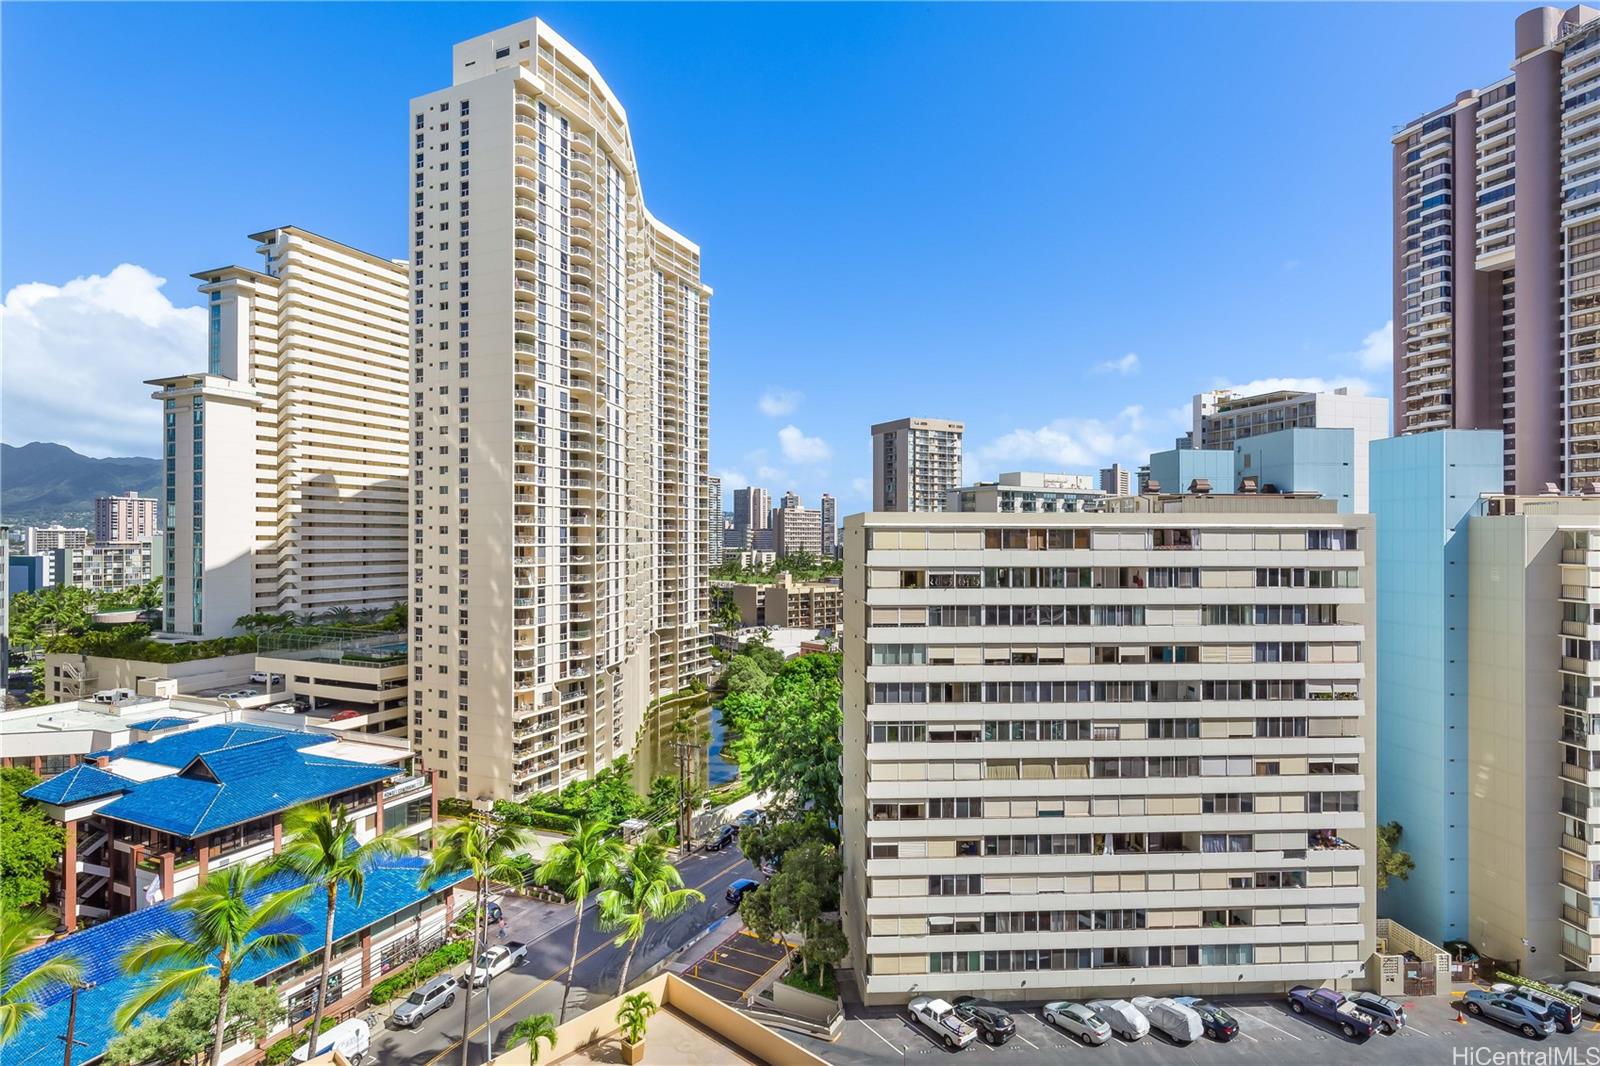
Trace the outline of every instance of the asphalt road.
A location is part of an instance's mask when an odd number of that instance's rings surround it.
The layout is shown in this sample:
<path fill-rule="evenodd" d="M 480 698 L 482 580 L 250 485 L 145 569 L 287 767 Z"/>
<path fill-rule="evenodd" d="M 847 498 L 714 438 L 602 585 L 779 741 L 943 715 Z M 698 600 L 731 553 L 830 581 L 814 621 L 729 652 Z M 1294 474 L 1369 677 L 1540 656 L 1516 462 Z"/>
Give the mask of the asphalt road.
<path fill-rule="evenodd" d="M 504 1034 L 522 1017 L 558 1012 L 571 950 L 572 917 L 556 922 L 546 920 L 536 938 L 528 943 L 528 959 L 523 965 L 492 980 L 490 1002 L 493 1012 L 494 1054 L 505 1052 Z M 634 954 L 629 973 L 630 984 L 655 963 L 686 944 L 734 909 L 723 899 L 727 886 L 740 877 L 756 877 L 751 866 L 736 849 L 721 852 L 696 854 L 678 865 L 686 885 L 703 891 L 707 899 L 669 922 L 651 924 Z M 392 1003 L 378 1012 L 381 1023 L 371 1042 L 371 1060 L 389 1066 L 452 1066 L 459 1061 L 462 1007 L 459 997 L 454 1007 L 437 1012 L 415 1029 L 391 1029 L 386 1022 Z M 575 985 L 569 1005 L 568 1018 L 615 996 L 626 949 L 611 946 L 612 935 L 598 930 L 596 909 L 591 902 L 584 915 Z M 469 1063 L 482 1064 L 488 1061 L 484 1048 L 485 998 L 482 989 L 472 994 Z M 528 940 L 519 928 L 518 899 L 505 902 L 510 940 Z"/>

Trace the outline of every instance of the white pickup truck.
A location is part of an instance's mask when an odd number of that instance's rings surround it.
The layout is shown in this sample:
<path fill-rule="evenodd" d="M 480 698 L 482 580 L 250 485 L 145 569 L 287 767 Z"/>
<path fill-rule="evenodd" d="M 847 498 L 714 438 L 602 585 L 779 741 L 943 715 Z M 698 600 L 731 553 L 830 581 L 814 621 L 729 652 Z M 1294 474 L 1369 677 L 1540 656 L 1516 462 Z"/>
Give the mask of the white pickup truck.
<path fill-rule="evenodd" d="M 918 997 L 909 1002 L 908 1009 L 912 1019 L 932 1032 L 947 1049 L 961 1049 L 972 1043 L 977 1035 L 977 1029 L 958 1018 L 951 1003 L 942 999 L 930 997 Z"/>
<path fill-rule="evenodd" d="M 526 955 L 526 943 L 511 940 L 503 945 L 496 945 L 485 950 L 474 965 L 469 968 L 467 975 L 474 988 L 482 987 L 493 977 L 498 976 L 525 961 Z"/>

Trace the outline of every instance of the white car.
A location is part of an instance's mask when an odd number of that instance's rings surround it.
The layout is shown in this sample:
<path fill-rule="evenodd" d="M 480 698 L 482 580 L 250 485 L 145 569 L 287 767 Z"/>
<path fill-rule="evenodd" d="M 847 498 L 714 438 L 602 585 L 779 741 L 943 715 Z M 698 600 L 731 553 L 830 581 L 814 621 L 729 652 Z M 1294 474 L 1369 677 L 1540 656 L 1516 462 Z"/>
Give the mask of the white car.
<path fill-rule="evenodd" d="M 1169 998 L 1139 996 L 1132 999 L 1132 1004 L 1148 1021 L 1151 1027 L 1159 1031 L 1180 1046 L 1185 1046 L 1200 1038 L 1204 1031 L 1204 1024 L 1198 1012 Z"/>
<path fill-rule="evenodd" d="M 317 1047 L 317 1055 L 325 1055 L 332 1051 L 338 1051 L 344 1060 L 355 1066 L 361 1066 L 370 1048 L 370 1026 L 364 1019 L 354 1018 L 333 1027 L 323 1033 Z M 309 1041 L 293 1051 L 292 1058 L 294 1062 L 305 1062 L 313 1057 Z"/>
<path fill-rule="evenodd" d="M 257 671 L 251 674 L 249 680 L 254 683 L 259 683 L 271 685 L 281 685 L 284 680 L 284 675 Z"/>
<path fill-rule="evenodd" d="M 1128 1000 L 1116 999 L 1100 999 L 1086 1004 L 1108 1024 L 1116 1035 L 1130 1041 L 1136 1041 L 1148 1034 L 1150 1026 L 1148 1020 Z"/>
<path fill-rule="evenodd" d="M 526 960 L 526 944 L 516 941 L 512 941 L 502 945 L 496 945 L 488 948 L 480 955 L 476 963 L 470 967 L 466 975 L 474 988 L 482 987 L 493 977 L 498 976 Z"/>
<path fill-rule="evenodd" d="M 1098 1045 L 1106 1042 L 1111 1037 L 1111 1027 L 1104 1019 L 1083 1004 L 1069 1001 L 1054 1001 L 1045 1004 L 1042 1010 L 1043 1019 L 1073 1036 L 1086 1045 Z"/>
<path fill-rule="evenodd" d="M 245 694 L 243 692 L 234 690 L 222 692 L 218 694 L 217 698 L 225 700 L 234 700 L 242 698 Z"/>
<path fill-rule="evenodd" d="M 912 1020 L 931 1031 L 947 1049 L 965 1048 L 976 1039 L 977 1029 L 961 1020 L 954 1012 L 953 1006 L 945 1000 L 932 997 L 919 997 L 909 1002 L 908 1009 Z"/>

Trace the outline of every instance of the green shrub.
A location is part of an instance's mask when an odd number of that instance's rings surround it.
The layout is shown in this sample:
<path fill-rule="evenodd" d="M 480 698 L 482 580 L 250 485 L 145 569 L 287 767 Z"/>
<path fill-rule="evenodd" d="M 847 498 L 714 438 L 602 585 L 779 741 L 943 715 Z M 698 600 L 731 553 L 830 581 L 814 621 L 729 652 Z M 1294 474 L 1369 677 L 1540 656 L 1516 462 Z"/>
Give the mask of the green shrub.
<path fill-rule="evenodd" d="M 294 1050 L 306 1042 L 307 1038 L 305 1031 L 301 1030 L 288 1035 L 266 1048 L 264 1062 L 265 1066 L 278 1066 L 291 1060 Z M 336 1018 L 324 1017 L 319 1033 L 327 1031 L 339 1023 Z"/>
<path fill-rule="evenodd" d="M 432 978 L 450 967 L 466 961 L 471 957 L 472 945 L 471 940 L 462 940 L 449 943 L 428 953 L 405 969 L 380 981 L 373 987 L 370 998 L 374 1005 L 381 1005 L 394 999 L 407 990 Z"/>

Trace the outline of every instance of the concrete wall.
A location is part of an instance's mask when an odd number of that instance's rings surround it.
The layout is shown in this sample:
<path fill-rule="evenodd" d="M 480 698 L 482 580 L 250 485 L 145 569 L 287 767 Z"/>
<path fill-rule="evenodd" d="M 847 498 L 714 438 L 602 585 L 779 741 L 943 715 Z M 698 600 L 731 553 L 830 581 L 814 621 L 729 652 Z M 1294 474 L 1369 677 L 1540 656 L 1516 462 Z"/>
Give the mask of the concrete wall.
<path fill-rule="evenodd" d="M 1357 506 L 1354 462 L 1355 430 L 1340 428 L 1295 428 L 1246 438 L 1236 442 L 1233 453 L 1235 478 L 1256 476 L 1259 490 L 1271 485 L 1281 492 L 1315 492 L 1336 502 L 1341 513 L 1366 511 L 1366 506 Z"/>
<path fill-rule="evenodd" d="M 86 697 L 100 690 L 119 688 L 137 689 L 139 680 L 151 678 L 175 679 L 181 692 L 193 692 L 201 689 L 245 681 L 256 668 L 256 657 L 253 652 L 171 664 L 75 654 L 52 654 L 45 657 L 45 683 L 54 703 Z M 79 676 L 83 679 L 83 690 L 80 694 Z"/>
<path fill-rule="evenodd" d="M 1170 449 L 1150 454 L 1150 479 L 1158 483 L 1163 492 L 1186 492 L 1195 479 L 1203 479 L 1210 483 L 1213 492 L 1231 492 L 1235 484 L 1235 460 L 1232 452 L 1224 449 Z"/>

